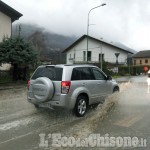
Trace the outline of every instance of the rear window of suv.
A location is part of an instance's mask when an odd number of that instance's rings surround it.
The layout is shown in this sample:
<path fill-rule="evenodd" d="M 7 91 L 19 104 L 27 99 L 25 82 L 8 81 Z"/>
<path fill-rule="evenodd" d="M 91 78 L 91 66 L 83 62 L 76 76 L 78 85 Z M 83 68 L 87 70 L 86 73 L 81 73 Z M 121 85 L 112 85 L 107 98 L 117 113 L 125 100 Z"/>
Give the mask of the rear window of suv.
<path fill-rule="evenodd" d="M 53 81 L 62 81 L 62 76 L 63 68 L 54 67 L 48 66 L 46 67 L 40 67 L 36 70 L 31 79 L 35 80 L 36 79 L 40 77 L 46 77 Z"/>

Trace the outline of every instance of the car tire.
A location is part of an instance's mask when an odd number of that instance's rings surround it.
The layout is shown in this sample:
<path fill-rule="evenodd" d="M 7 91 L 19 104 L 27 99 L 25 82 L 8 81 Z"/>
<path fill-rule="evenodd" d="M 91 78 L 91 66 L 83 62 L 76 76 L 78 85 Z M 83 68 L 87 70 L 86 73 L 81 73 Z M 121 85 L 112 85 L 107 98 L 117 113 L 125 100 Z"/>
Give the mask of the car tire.
<path fill-rule="evenodd" d="M 34 104 L 35 108 L 38 109 L 39 109 L 39 105 L 38 104 Z"/>
<path fill-rule="evenodd" d="M 113 93 L 115 93 L 119 92 L 119 87 L 115 87 L 113 90 Z"/>
<path fill-rule="evenodd" d="M 75 109 L 75 115 L 78 117 L 82 117 L 86 114 L 88 105 L 87 101 L 87 97 L 83 95 L 79 95 L 81 96 L 78 96 L 75 106 L 74 111 Z"/>

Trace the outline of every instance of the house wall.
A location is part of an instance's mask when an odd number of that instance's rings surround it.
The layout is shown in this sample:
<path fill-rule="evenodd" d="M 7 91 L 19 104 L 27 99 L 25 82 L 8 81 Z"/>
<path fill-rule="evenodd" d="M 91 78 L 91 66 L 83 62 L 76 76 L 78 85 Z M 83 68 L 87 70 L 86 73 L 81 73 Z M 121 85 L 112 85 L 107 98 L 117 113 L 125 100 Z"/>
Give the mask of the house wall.
<path fill-rule="evenodd" d="M 0 12 L 0 42 L 1 42 L 4 36 L 9 37 L 11 36 L 11 18 L 10 18 L 4 14 L 5 13 Z"/>
<path fill-rule="evenodd" d="M 148 66 L 146 65 L 150 66 L 150 58 L 133 58 L 133 66 Z M 148 60 L 148 63 L 145 62 L 145 60 Z M 135 62 L 136 60 L 136 64 Z"/>
<path fill-rule="evenodd" d="M 11 64 L 2 64 L 2 66 L 0 66 L 0 71 L 3 71 L 10 70 L 11 66 Z"/>
<path fill-rule="evenodd" d="M 92 51 L 91 62 L 99 62 L 99 54 L 101 54 L 101 46 L 102 48 L 102 54 L 104 54 L 104 60 L 109 62 L 114 63 L 116 62 L 116 58 L 115 53 L 120 53 L 119 57 L 118 58 L 118 62 L 121 63 L 126 63 L 128 52 L 126 52 L 118 48 L 116 48 L 107 44 L 104 44 L 96 41 L 92 39 L 89 39 L 88 42 L 89 47 L 89 51 Z M 81 41 L 67 52 L 67 62 L 65 63 L 70 64 L 71 64 L 75 61 L 76 62 L 82 62 L 83 60 L 83 51 L 87 51 L 87 38 L 85 38 Z M 75 60 L 74 57 L 74 53 L 75 55 Z"/>
<path fill-rule="evenodd" d="M 11 35 L 11 18 L 10 18 L 6 15 L 1 12 L 0 13 L 0 42 L 2 42 L 3 38 L 6 37 L 10 37 Z M 0 66 L 0 70 L 9 70 L 11 66 L 10 64 L 2 64 L 2 66 Z"/>

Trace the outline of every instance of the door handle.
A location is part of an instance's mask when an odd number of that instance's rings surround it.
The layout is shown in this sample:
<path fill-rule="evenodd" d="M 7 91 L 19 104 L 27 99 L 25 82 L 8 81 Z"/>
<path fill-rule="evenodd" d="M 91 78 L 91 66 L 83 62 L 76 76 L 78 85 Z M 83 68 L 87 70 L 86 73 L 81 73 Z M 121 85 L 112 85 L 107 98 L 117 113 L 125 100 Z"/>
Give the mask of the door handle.
<path fill-rule="evenodd" d="M 82 83 L 83 86 L 85 86 L 85 83 Z"/>

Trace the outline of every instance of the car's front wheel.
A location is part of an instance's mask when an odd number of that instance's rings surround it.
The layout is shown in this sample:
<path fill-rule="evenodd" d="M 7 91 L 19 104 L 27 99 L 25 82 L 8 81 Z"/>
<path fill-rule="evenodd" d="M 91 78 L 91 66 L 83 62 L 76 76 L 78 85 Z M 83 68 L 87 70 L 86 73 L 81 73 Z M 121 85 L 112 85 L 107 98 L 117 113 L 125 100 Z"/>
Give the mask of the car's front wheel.
<path fill-rule="evenodd" d="M 87 101 L 87 97 L 83 95 L 79 95 L 81 96 L 78 96 L 75 106 L 75 113 L 77 117 L 82 117 L 86 114 L 87 110 L 87 104 L 88 106 Z"/>
<path fill-rule="evenodd" d="M 119 92 L 119 87 L 115 87 L 113 90 L 113 93 Z"/>

